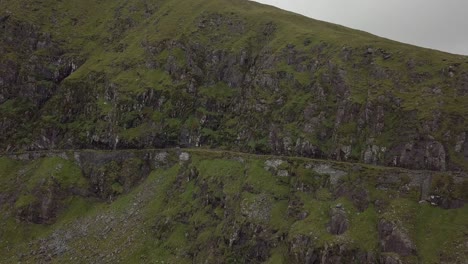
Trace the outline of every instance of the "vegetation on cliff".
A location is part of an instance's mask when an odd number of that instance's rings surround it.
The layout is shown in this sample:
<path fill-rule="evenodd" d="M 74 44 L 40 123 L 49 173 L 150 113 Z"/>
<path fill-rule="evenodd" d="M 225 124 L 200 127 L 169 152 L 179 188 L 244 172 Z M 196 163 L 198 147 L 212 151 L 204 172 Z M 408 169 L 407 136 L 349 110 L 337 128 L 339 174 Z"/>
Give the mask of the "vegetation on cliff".
<path fill-rule="evenodd" d="M 340 26 L 318 21 L 248 1 L 209 0 L 81 1 L 16 1 L 3 0 L 1 4 L 0 71 L 0 147 L 8 152 L 29 149 L 118 149 L 178 146 L 201 146 L 251 152 L 326 158 L 431 170 L 466 170 L 468 152 L 467 125 L 468 107 L 468 58 L 406 45 Z"/>
<path fill-rule="evenodd" d="M 466 177 L 453 173 L 418 171 L 287 157 L 249 155 L 237 153 L 194 150 L 145 150 L 139 151 L 97 152 L 91 151 L 49 152 L 12 155 L 0 161 L 8 171 L 0 172 L 1 179 L 24 173 L 43 176 L 40 182 L 36 177 L 13 179 L 2 183 L 1 200 L 3 214 L 0 219 L 0 253 L 4 262 L 38 263 L 52 261 L 56 263 L 81 262 L 168 263 L 402 263 L 462 263 L 467 257 L 466 241 L 468 209 L 464 204 L 468 192 Z M 27 199 L 15 189 L 27 190 L 27 185 L 39 191 L 49 179 L 57 179 L 55 188 L 46 193 L 35 191 Z M 40 204 L 25 212 L 23 200 Z M 65 181 L 58 180 L 69 176 L 68 171 L 84 171 Z M 444 195 L 444 187 L 454 189 L 450 196 Z M 129 175 L 140 175 L 130 184 Z M 111 167 L 116 168 L 108 173 L 101 173 Z M 46 168 L 37 164 L 54 164 Z M 72 188 L 75 192 L 63 192 Z"/>
<path fill-rule="evenodd" d="M 468 199 L 468 57 L 410 46 L 340 26 L 315 20 L 245 0 L 81 0 L 59 1 L 0 0 L 0 228 L 0 262 L 46 263 L 199 263 L 464 263 L 468 257 L 468 208 L 465 204 Z"/>

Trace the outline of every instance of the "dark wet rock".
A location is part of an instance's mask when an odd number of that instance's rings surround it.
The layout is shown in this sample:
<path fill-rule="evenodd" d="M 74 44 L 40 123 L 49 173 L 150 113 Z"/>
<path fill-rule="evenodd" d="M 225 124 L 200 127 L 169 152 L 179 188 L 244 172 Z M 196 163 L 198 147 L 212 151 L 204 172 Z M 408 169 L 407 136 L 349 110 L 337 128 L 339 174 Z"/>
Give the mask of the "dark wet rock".
<path fill-rule="evenodd" d="M 288 254 L 292 263 L 319 264 L 317 263 L 325 264 L 348 263 L 355 263 L 372 264 L 377 262 L 375 255 L 372 253 L 349 248 L 345 245 L 339 244 L 331 246 L 332 245 L 319 246 L 315 245 L 314 238 L 306 235 L 297 235 L 289 240 Z"/>
<path fill-rule="evenodd" d="M 291 217 L 301 220 L 304 219 L 308 216 L 308 212 L 305 211 L 303 207 L 304 203 L 300 200 L 300 198 L 296 196 L 293 196 L 289 198 L 287 210 L 287 214 L 290 218 Z"/>
<path fill-rule="evenodd" d="M 101 198 L 107 199 L 128 191 L 149 174 L 152 165 L 148 162 L 149 156 L 145 156 L 143 153 L 137 154 L 130 152 L 110 152 L 106 153 L 102 152 L 84 152 L 79 154 L 79 158 L 84 175 L 90 180 L 91 188 L 92 192 Z M 122 187 L 122 191 L 118 189 Z"/>
<path fill-rule="evenodd" d="M 416 254 L 416 247 L 406 232 L 400 227 L 399 227 L 394 223 L 385 219 L 381 219 L 378 225 L 378 229 L 380 241 L 380 245 L 383 252 L 391 252 L 396 253 L 402 256 L 408 256 Z"/>
<path fill-rule="evenodd" d="M 309 141 L 298 138 L 296 141 L 295 149 L 295 153 L 296 153 L 301 156 L 308 157 L 319 157 L 323 155 L 320 149 L 309 142 Z"/>
<path fill-rule="evenodd" d="M 378 164 L 381 159 L 382 161 L 382 158 L 386 150 L 386 148 L 384 147 L 380 147 L 376 145 L 369 145 L 363 154 L 363 159 L 364 163 L 371 164 Z"/>
<path fill-rule="evenodd" d="M 462 208 L 466 203 L 467 202 L 460 199 L 455 199 L 448 197 L 444 197 L 437 195 L 431 195 L 427 197 L 427 202 L 429 203 L 433 206 L 437 206 L 446 209 L 453 209 Z"/>
<path fill-rule="evenodd" d="M 385 200 L 380 200 L 378 199 L 374 201 L 374 205 L 376 209 L 380 212 L 384 211 L 388 206 L 389 204 L 389 202 Z"/>
<path fill-rule="evenodd" d="M 388 59 L 392 58 L 392 54 L 383 54 L 383 56 L 384 60 L 388 60 Z"/>
<path fill-rule="evenodd" d="M 16 213 L 18 218 L 23 221 L 38 224 L 49 224 L 53 222 L 58 213 L 61 208 L 61 200 L 69 195 L 66 194 L 57 186 L 51 186 L 43 190 L 39 187 L 31 196 L 33 200 L 23 205 L 19 205 L 17 200 L 17 206 Z"/>
<path fill-rule="evenodd" d="M 445 209 L 452 209 L 463 208 L 467 202 L 466 200 L 456 199 L 443 199 L 442 202 L 441 207 Z"/>
<path fill-rule="evenodd" d="M 256 224 L 249 222 L 245 223 L 240 226 L 235 225 L 231 227 L 228 227 L 232 230 L 232 234 L 230 237 L 228 245 L 232 248 L 234 252 L 239 252 L 240 249 L 242 253 L 242 258 L 251 261 L 259 262 L 263 262 L 267 260 L 270 253 L 272 246 L 271 242 L 266 239 L 268 230 L 261 225 Z"/>
<path fill-rule="evenodd" d="M 442 202 L 442 197 L 441 197 L 437 195 L 430 195 L 427 200 L 431 205 L 435 206 L 439 206 Z"/>
<path fill-rule="evenodd" d="M 413 169 L 428 169 L 432 170 L 445 171 L 447 167 L 447 156 L 446 151 L 444 147 L 440 142 L 434 141 L 418 141 L 412 142 L 400 146 L 390 151 L 398 155 L 394 157 L 392 165 L 396 166 L 400 166 Z"/>
<path fill-rule="evenodd" d="M 467 134 L 468 133 L 464 132 L 459 135 L 458 135 L 456 139 L 455 152 L 462 153 L 465 148 L 464 148 L 465 143 L 467 140 Z"/>
<path fill-rule="evenodd" d="M 337 205 L 336 207 L 331 209 L 330 212 L 330 217 L 331 219 L 329 225 L 329 232 L 334 235 L 340 235 L 344 233 L 348 230 L 349 226 L 349 222 L 346 211 L 342 207 Z"/>
<path fill-rule="evenodd" d="M 0 23 L 4 23 L 5 22 L 10 18 L 11 14 L 6 14 L 4 15 L 0 15 Z"/>
<path fill-rule="evenodd" d="M 368 208 L 370 202 L 370 198 L 368 190 L 366 188 L 359 186 L 350 186 L 346 184 L 341 184 L 334 190 L 334 194 L 335 198 L 344 197 L 346 197 L 353 202 L 354 206 L 361 212 L 362 212 Z"/>
<path fill-rule="evenodd" d="M 314 249 L 314 245 L 313 241 L 309 236 L 301 235 L 297 235 L 290 241 L 288 250 L 290 254 L 296 263 L 313 264 L 319 262 L 319 255 Z"/>
<path fill-rule="evenodd" d="M 420 196 L 420 200 L 427 200 L 429 197 L 430 192 L 432 185 L 432 175 L 427 175 L 420 184 L 421 188 L 420 189 L 421 191 Z"/>
<path fill-rule="evenodd" d="M 343 263 L 360 263 L 367 264 L 376 263 L 376 260 L 374 254 L 370 252 L 366 252 L 350 248 L 345 245 L 339 245 L 327 246 L 320 250 L 320 263 L 328 264 Z"/>

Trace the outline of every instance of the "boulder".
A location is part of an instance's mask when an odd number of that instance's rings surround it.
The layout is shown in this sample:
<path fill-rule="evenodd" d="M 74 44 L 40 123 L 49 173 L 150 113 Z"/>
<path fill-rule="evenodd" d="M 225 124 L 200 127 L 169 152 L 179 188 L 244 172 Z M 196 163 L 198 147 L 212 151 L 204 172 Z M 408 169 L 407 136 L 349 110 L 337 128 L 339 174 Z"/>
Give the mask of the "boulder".
<path fill-rule="evenodd" d="M 179 160 L 182 162 L 186 162 L 190 160 L 190 154 L 186 152 L 182 152 L 179 156 Z"/>

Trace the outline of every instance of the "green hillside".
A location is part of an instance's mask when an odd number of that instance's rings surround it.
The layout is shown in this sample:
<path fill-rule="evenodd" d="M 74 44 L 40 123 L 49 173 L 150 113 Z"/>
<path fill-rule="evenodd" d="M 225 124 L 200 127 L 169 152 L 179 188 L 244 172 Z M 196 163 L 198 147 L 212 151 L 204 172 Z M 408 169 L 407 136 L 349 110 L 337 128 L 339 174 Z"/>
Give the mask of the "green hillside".
<path fill-rule="evenodd" d="M 38 153 L 12 155 L 0 159 L 3 170 L 0 175 L 2 180 L 2 199 L 15 199 L 15 203 L 3 203 L 0 225 L 0 253 L 3 263 L 201 263 L 402 263 L 462 263 L 468 255 L 466 245 L 468 207 L 460 207 L 460 201 L 466 200 L 468 182 L 457 174 L 424 172 L 296 158 L 249 155 L 231 152 L 169 149 L 134 151 L 100 152 L 95 151 Z M 443 197 L 438 200 L 428 195 Z M 417 202 L 426 199 L 431 202 Z"/>
<path fill-rule="evenodd" d="M 397 264 L 414 263 L 465 263 L 468 258 L 468 57 L 415 47 L 245 0 L 0 0 L 0 263 L 306 263 L 310 264 L 361 263 Z"/>
<path fill-rule="evenodd" d="M 355 161 L 419 169 L 444 170 L 466 170 L 468 151 L 466 136 L 468 108 L 468 58 L 402 44 L 336 25 L 318 21 L 248 1 L 105 1 L 5 1 L 1 2 L 2 15 L 0 81 L 1 86 L 0 109 L 2 115 L 0 147 L 7 151 L 55 149 L 120 149 L 180 146 L 185 147 L 199 146 L 259 153 L 267 153 Z"/>

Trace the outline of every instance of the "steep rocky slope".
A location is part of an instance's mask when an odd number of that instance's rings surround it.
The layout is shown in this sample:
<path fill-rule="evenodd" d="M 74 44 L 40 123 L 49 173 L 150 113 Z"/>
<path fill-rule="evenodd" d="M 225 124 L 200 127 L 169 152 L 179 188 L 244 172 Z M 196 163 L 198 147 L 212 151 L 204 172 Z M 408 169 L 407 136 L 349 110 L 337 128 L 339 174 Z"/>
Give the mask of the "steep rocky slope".
<path fill-rule="evenodd" d="M 142 263 L 462 263 L 467 259 L 468 207 L 463 205 L 467 199 L 468 185 L 466 175 L 458 173 L 419 171 L 288 157 L 260 156 L 217 151 L 167 149 L 157 150 L 99 152 L 92 151 L 38 152 L 11 155 L 0 159 L 2 187 L 1 196 L 2 214 L 0 220 L 0 257 L 3 263 Z"/>
<path fill-rule="evenodd" d="M 291 155 L 433 170 L 465 170 L 468 162 L 467 116 L 468 112 L 468 58 L 415 47 L 375 37 L 369 34 L 314 20 L 248 1 L 207 0 L 61 1 L 45 0 L 41 1 L 3 0 L 0 4 L 0 114 L 0 146 L 3 151 L 58 149 L 114 149 L 206 146 L 248 152 Z"/>
<path fill-rule="evenodd" d="M 245 0 L 70 0 L 0 0 L 0 263 L 382 263 L 464 263 L 468 257 L 468 120 L 468 57 L 419 48 L 376 37 L 366 33 L 314 20 Z"/>

